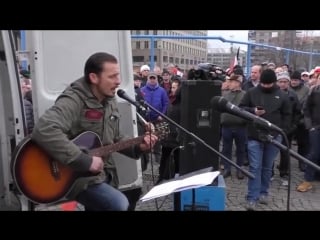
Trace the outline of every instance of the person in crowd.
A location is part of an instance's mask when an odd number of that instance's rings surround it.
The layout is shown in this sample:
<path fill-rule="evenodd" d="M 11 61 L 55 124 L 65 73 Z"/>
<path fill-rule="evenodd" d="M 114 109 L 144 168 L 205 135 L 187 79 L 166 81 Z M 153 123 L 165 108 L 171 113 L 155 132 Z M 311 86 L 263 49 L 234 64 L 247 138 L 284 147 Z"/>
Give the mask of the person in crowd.
<path fill-rule="evenodd" d="M 246 206 L 247 210 L 255 210 L 257 203 L 268 204 L 268 197 L 273 165 L 279 151 L 278 147 L 268 141 L 267 136 L 271 136 L 275 141 L 282 142 L 282 137 L 280 133 L 269 129 L 264 129 L 253 122 L 248 124 L 248 144 L 247 148 L 249 161 L 249 172 L 253 174 L 256 178 L 248 178 L 248 192 L 246 198 L 247 202 Z M 261 73 L 259 85 L 248 90 L 243 97 L 239 106 L 252 113 L 267 120 L 285 131 L 290 124 L 290 117 L 291 113 L 289 100 L 287 95 L 276 86 L 277 77 L 274 71 L 275 70 L 267 69 Z"/>
<path fill-rule="evenodd" d="M 142 93 L 145 101 L 153 107 L 163 114 L 166 114 L 169 103 L 169 98 L 167 93 L 165 89 L 160 86 L 159 87 L 158 79 L 156 74 L 152 72 L 148 73 L 147 82 L 146 86 L 142 87 L 141 90 Z M 149 121 L 155 125 L 158 123 L 163 121 L 163 119 L 161 115 L 155 111 L 151 110 L 147 112 L 146 116 L 146 120 Z M 153 154 L 155 157 L 155 161 L 160 164 L 161 150 L 161 145 L 158 141 L 156 145 L 153 149 Z"/>
<path fill-rule="evenodd" d="M 312 162 L 319 165 L 320 153 L 319 143 L 320 139 L 320 74 L 316 73 L 317 81 L 310 91 L 303 109 L 306 129 L 309 131 L 309 139 L 310 149 L 308 158 Z M 313 185 L 312 183 L 315 179 L 315 170 L 311 165 L 307 165 L 305 170 L 304 177 L 304 181 L 297 186 L 297 191 L 302 192 L 306 192 L 312 189 Z"/>
<path fill-rule="evenodd" d="M 291 143 L 295 132 L 300 122 L 303 118 L 301 106 L 297 95 L 290 87 L 290 75 L 286 72 L 282 72 L 277 75 L 277 84 L 282 91 L 288 96 L 291 110 L 290 125 L 288 128 L 289 129 L 286 133 L 289 144 L 287 147 L 291 148 Z M 280 173 L 280 177 L 282 181 L 282 185 L 286 186 L 288 185 L 289 165 L 289 161 L 290 155 L 287 155 L 287 151 L 281 149 L 280 154 L 280 163 L 278 167 Z M 286 147 L 286 143 L 285 139 L 282 139 L 282 144 Z"/>
<path fill-rule="evenodd" d="M 247 138 L 247 131 L 246 127 L 247 121 L 244 119 L 233 115 L 228 113 L 222 113 L 220 122 L 221 126 L 222 139 L 223 147 L 222 154 L 231 160 L 232 158 L 232 154 L 233 142 L 235 142 L 236 148 L 236 162 L 238 166 L 242 167 L 244 162 L 245 154 L 245 150 Z M 224 98 L 229 101 L 234 105 L 238 106 L 241 100 L 245 93 L 246 92 L 241 89 L 241 85 L 243 80 L 243 75 L 231 74 L 229 80 L 229 90 L 224 94 Z M 229 162 L 223 160 L 223 164 L 224 168 L 223 175 L 224 178 L 231 176 L 231 166 Z M 243 179 L 244 176 L 241 170 L 237 170 L 237 179 Z"/>
<path fill-rule="evenodd" d="M 308 131 L 305 126 L 305 123 L 303 119 L 303 112 L 301 112 L 302 116 L 302 118 L 298 124 L 296 129 L 294 133 L 293 134 L 298 146 L 297 149 L 298 153 L 304 157 L 307 157 L 309 153 L 309 136 Z M 308 86 L 301 80 L 301 75 L 299 71 L 295 71 L 291 74 L 290 79 L 290 89 L 291 89 L 297 94 L 299 102 L 302 108 L 303 104 L 304 105 L 310 90 Z M 305 171 L 306 166 L 304 162 L 300 161 L 299 162 L 299 168 L 301 172 Z"/>
<path fill-rule="evenodd" d="M 163 180 L 173 178 L 174 174 L 179 172 L 179 155 L 180 151 L 178 148 L 181 142 L 180 137 L 179 131 L 176 126 L 170 124 L 170 131 L 169 136 L 165 139 L 161 141 L 162 147 L 162 151 L 159 169 L 159 177 L 157 183 L 159 183 Z M 171 96 L 170 101 L 166 115 L 171 119 L 180 125 L 181 105 L 181 82 L 177 80 L 173 80 L 170 95 Z"/>

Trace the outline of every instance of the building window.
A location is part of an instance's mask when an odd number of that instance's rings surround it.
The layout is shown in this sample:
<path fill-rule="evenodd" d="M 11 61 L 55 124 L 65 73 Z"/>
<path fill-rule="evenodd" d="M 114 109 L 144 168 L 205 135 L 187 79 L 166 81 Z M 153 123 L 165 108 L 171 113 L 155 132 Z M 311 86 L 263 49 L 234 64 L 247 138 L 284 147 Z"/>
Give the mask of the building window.
<path fill-rule="evenodd" d="M 179 58 L 175 58 L 175 64 L 179 64 Z"/>
<path fill-rule="evenodd" d="M 133 62 L 144 62 L 144 56 L 133 56 Z"/>
<path fill-rule="evenodd" d="M 180 63 L 183 64 L 184 64 L 184 58 L 181 58 L 181 59 Z"/>
<path fill-rule="evenodd" d="M 136 34 L 139 35 L 140 35 L 140 30 L 136 30 Z"/>
<path fill-rule="evenodd" d="M 145 44 L 145 49 L 149 49 L 149 42 L 147 41 L 143 42 L 145 43 L 144 46 Z"/>
<path fill-rule="evenodd" d="M 167 63 L 168 61 L 168 56 L 163 56 L 163 62 Z"/>
<path fill-rule="evenodd" d="M 155 49 L 158 48 L 157 41 L 154 41 L 154 47 Z"/>
<path fill-rule="evenodd" d="M 169 57 L 169 63 L 173 63 L 174 61 L 173 57 Z"/>
<path fill-rule="evenodd" d="M 145 35 L 148 35 L 149 34 L 149 30 L 145 30 Z"/>
<path fill-rule="evenodd" d="M 157 59 L 157 56 L 154 56 L 154 60 L 156 63 Z M 149 61 L 151 61 L 151 56 L 149 56 Z"/>
<path fill-rule="evenodd" d="M 136 49 L 140 49 L 140 41 L 137 41 L 136 44 Z"/>

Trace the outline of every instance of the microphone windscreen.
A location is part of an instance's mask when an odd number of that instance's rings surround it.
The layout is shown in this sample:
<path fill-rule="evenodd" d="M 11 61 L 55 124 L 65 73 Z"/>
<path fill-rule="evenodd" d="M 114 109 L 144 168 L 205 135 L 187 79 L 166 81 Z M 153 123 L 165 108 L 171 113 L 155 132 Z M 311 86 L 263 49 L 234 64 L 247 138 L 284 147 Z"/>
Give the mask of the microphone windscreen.
<path fill-rule="evenodd" d="M 119 97 L 123 97 L 125 93 L 125 91 L 121 89 L 118 89 L 117 94 Z"/>
<path fill-rule="evenodd" d="M 211 106 L 215 109 L 219 111 L 224 111 L 226 106 L 228 102 L 226 99 L 220 96 L 216 96 L 214 97 L 210 100 L 210 102 Z"/>

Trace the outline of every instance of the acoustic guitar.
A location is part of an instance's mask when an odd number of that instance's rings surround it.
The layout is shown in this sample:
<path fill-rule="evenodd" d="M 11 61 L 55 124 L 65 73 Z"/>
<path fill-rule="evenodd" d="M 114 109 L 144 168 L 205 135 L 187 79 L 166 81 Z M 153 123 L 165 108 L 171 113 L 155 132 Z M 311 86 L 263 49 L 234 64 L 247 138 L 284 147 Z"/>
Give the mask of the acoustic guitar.
<path fill-rule="evenodd" d="M 84 173 L 75 171 L 68 166 L 52 158 L 38 145 L 27 136 L 16 148 L 11 163 L 11 169 L 12 175 L 18 190 L 32 202 L 40 204 L 47 204 L 57 202 L 62 199 L 71 191 L 73 186 L 78 179 L 84 177 L 93 176 L 92 172 Z M 139 143 L 143 142 L 143 136 L 138 136 L 138 137 L 103 146 L 99 137 L 96 133 L 89 131 L 80 134 L 71 141 L 92 156 L 97 156 L 101 157 L 114 152 L 122 150 Z M 168 135 L 169 131 L 168 123 L 163 122 L 163 123 L 156 124 L 153 132 L 159 139 L 159 140 L 164 138 Z"/>

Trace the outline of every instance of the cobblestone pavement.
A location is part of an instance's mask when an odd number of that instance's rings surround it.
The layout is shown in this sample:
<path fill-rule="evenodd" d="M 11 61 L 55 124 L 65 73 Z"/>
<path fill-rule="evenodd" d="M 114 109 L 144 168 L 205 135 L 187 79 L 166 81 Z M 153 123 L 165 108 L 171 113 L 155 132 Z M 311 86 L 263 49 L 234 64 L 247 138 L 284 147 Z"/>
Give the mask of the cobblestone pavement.
<path fill-rule="evenodd" d="M 303 193 L 296 191 L 296 187 L 303 181 L 303 172 L 300 171 L 298 167 L 298 162 L 295 158 L 291 157 L 291 180 L 289 204 L 289 211 L 316 211 L 320 210 L 320 182 L 315 180 L 313 189 L 308 192 Z M 245 211 L 245 196 L 247 192 L 247 178 L 239 181 L 236 176 L 236 170 L 232 169 L 232 176 L 225 179 L 226 186 L 225 193 L 225 211 Z M 270 187 L 269 203 L 266 205 L 258 204 L 256 211 L 284 211 L 288 210 L 288 186 L 282 186 L 282 182 L 279 176 L 279 172 L 275 168 L 275 175 Z M 143 202 L 139 201 L 136 208 L 137 211 L 173 211 L 173 199 L 172 194 L 158 199 Z M 143 194 L 146 194 L 153 186 L 153 178 L 156 180 L 158 176 L 158 164 L 155 163 L 152 170 L 149 163 L 148 169 L 143 174 L 144 185 L 143 190 Z M 279 161 L 278 159 L 275 165 L 277 165 Z"/>

